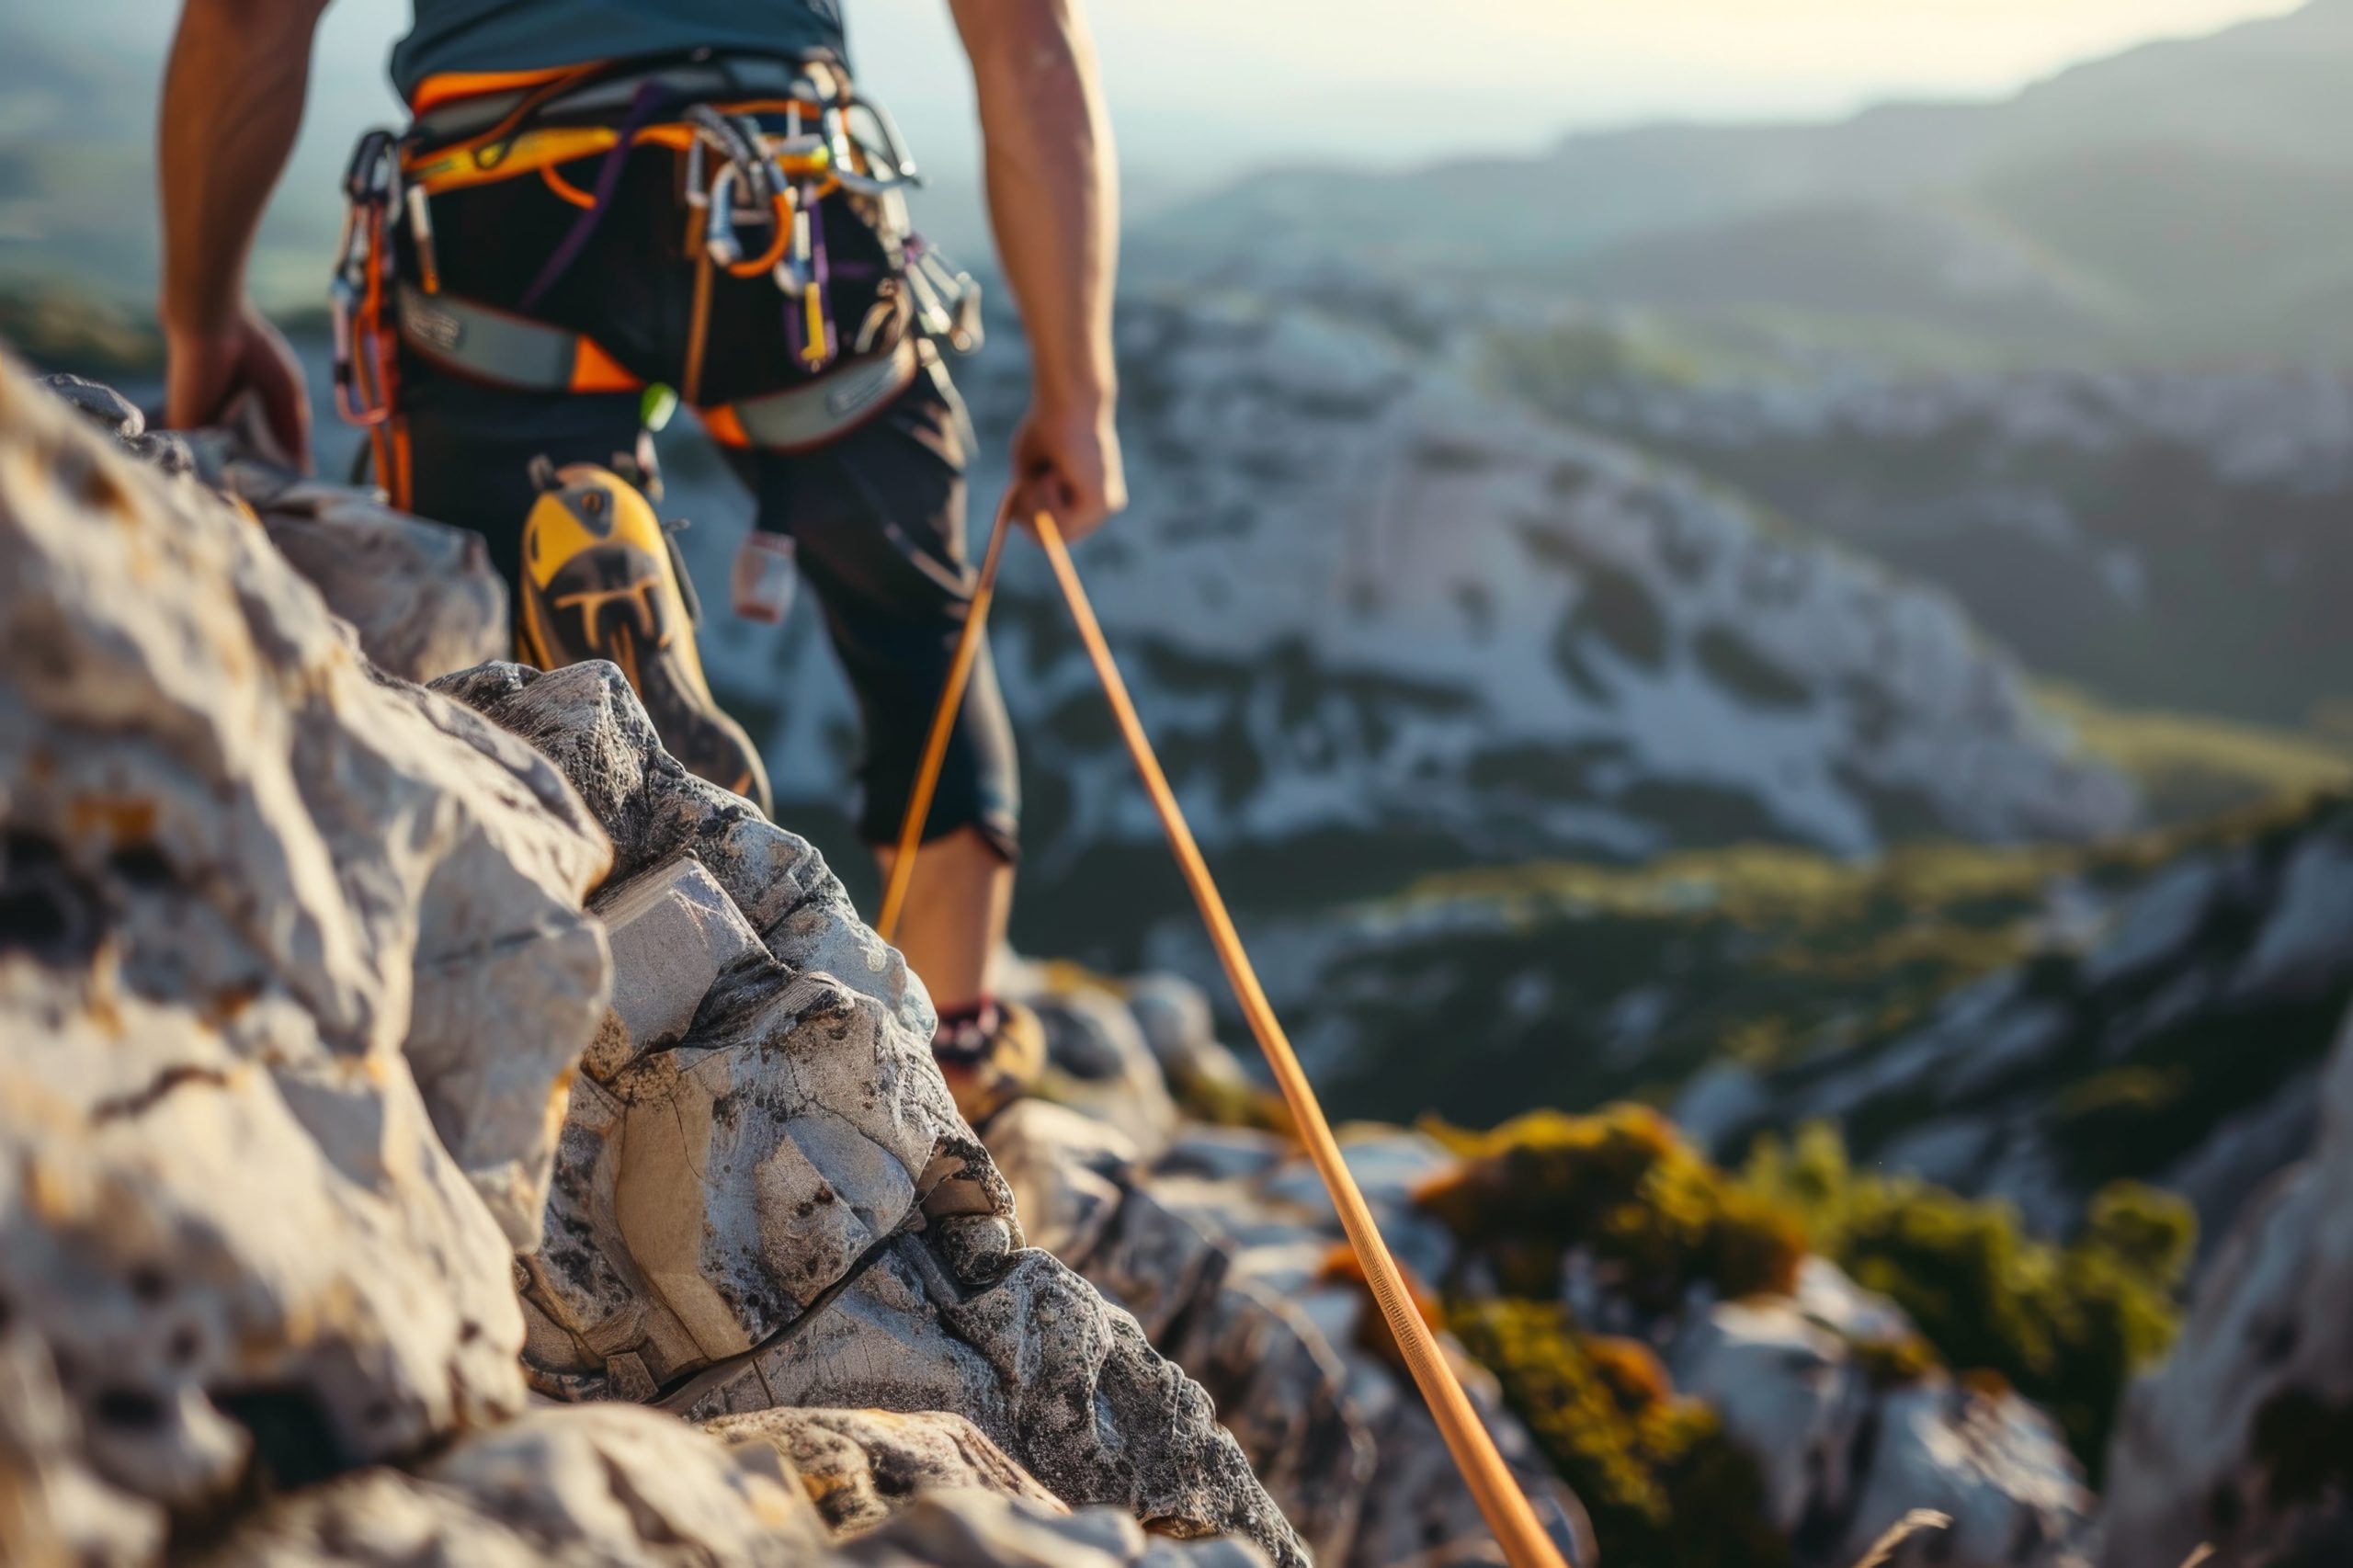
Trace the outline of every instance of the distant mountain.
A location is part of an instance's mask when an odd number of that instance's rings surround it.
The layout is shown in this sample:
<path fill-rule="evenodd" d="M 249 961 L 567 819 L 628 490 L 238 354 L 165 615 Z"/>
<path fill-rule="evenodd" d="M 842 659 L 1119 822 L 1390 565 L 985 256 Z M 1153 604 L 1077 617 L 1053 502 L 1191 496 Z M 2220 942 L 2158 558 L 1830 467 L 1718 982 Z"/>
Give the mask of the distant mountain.
<path fill-rule="evenodd" d="M 1540 334 L 1510 347 L 1513 384 L 1540 405 L 1692 464 L 1902 572 L 1941 584 L 2035 669 L 2134 705 L 2184 709 L 2353 736 L 2353 622 L 2344 600 L 2353 578 L 2353 530 L 2345 526 L 2353 488 L 2353 381 L 2336 373 L 2023 371 L 1924 379 L 1881 376 L 1785 377 L 1695 386 L 1619 369 L 1591 375 L 1595 350 L 1579 336 L 1548 356 Z"/>
<path fill-rule="evenodd" d="M 1925 835 L 1994 842 L 2088 839 L 2137 821 L 2135 791 L 2035 701 L 2018 665 L 1943 597 L 1831 548 L 1794 537 L 1733 494 L 1613 442 L 1552 426 L 1381 335 L 1300 309 L 1224 301 L 1129 303 L 1122 314 L 1123 413 L 1135 508 L 1081 551 L 1084 569 L 1197 830 L 1245 906 L 1297 907 L 1392 890 L 1415 872 L 1546 855 L 1634 861 L 1675 846 L 1768 839 L 1859 855 Z M 1017 544 L 995 620 L 999 671 L 1019 726 L 1029 795 L 1022 936 L 1033 949 L 1130 959 L 1143 932 L 1105 918 L 1106 909 L 1173 906 L 1134 890 L 1168 874 L 1156 831 L 1034 549 Z M 856 744 L 852 718 L 806 606 L 785 639 L 722 626 L 706 660 L 726 697 L 765 721 L 780 798 L 836 801 Z M 976 509 L 993 502 L 1001 436 L 1020 406 L 1019 355 L 995 350 L 966 375 L 989 465 L 975 481 Z M 700 526 L 685 536 L 699 572 L 717 582 L 732 537 Z M 672 508 L 698 514 L 702 493 L 679 473 Z"/>
<path fill-rule="evenodd" d="M 1452 161 L 1402 174 L 1300 167 L 1253 176 L 1145 224 L 1135 248 L 1148 265 L 1182 277 L 1239 277 L 1309 256 L 1335 257 L 1405 283 L 1439 279 L 1677 308 L 1739 304 L 1966 327 L 2048 356 L 2086 352 L 2319 354 L 2353 352 L 2353 334 L 2310 316 L 2353 278 L 2353 99 L 2340 86 L 2353 70 L 2353 4 L 2320 0 L 2288 17 L 2246 23 L 2201 39 L 2154 43 L 2065 71 L 1996 104 L 1889 104 L 1829 125 L 1653 126 L 1574 136 L 1537 157 Z"/>

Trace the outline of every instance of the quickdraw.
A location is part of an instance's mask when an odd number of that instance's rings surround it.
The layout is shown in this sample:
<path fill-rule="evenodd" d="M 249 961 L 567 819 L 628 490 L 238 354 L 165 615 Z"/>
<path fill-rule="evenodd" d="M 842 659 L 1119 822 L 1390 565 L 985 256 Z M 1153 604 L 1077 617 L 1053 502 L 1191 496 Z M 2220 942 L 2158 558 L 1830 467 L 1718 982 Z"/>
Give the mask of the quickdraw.
<path fill-rule="evenodd" d="M 400 200 L 401 174 L 396 142 L 388 131 L 368 131 L 358 145 L 343 179 L 347 205 L 330 290 L 334 349 L 334 384 L 338 412 L 347 423 L 369 428 L 381 426 L 392 415 L 394 356 L 385 330 L 385 300 L 394 266 L 387 243 L 386 215 Z"/>

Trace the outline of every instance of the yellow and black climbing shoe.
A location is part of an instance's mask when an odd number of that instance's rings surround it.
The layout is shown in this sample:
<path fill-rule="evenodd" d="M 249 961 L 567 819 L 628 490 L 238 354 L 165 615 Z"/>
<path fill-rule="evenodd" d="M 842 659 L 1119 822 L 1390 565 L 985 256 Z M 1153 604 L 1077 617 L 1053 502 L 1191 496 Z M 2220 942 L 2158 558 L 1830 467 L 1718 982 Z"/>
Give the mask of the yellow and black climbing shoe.
<path fill-rule="evenodd" d="M 934 1040 L 934 1055 L 961 1113 L 971 1125 L 979 1130 L 1004 1107 L 1033 1091 L 1045 1073 L 1046 1045 L 1042 1025 L 1033 1011 L 1018 1003 L 991 1001 L 942 1017 Z"/>
<path fill-rule="evenodd" d="M 555 470 L 543 460 L 533 467 L 541 491 L 527 518 L 522 541 L 522 621 L 517 636 L 523 658 L 545 670 L 600 657 L 617 664 L 640 698 L 666 749 L 694 773 L 753 801 L 765 814 L 770 811 L 769 786 L 760 757 L 743 728 L 719 708 L 706 682 L 695 640 L 699 608 L 673 541 L 639 490 L 610 471 L 585 463 Z"/>

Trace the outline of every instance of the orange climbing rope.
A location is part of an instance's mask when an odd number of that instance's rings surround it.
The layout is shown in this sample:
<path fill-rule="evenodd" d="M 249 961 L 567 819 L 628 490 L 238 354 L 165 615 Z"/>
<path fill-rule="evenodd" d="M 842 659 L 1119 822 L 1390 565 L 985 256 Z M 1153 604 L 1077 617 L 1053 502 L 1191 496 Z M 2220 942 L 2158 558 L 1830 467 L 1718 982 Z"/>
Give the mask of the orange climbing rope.
<path fill-rule="evenodd" d="M 1453 1459 L 1511 1568 L 1565 1568 L 1563 1558 L 1544 1531 L 1530 1503 L 1506 1465 L 1419 1312 L 1347 1164 L 1322 1108 L 1264 990 L 1140 720 L 1055 522 L 1042 510 L 1031 519 L 1120 729 L 1235 994 L 1392 1335 Z M 887 937 L 898 911 L 949 726 L 975 653 L 1013 498 L 1009 494 L 993 530 L 978 591 L 957 653 L 910 808 L 880 928 Z"/>
<path fill-rule="evenodd" d="M 982 643 L 1004 545 L 1013 514 L 1015 490 L 1009 487 L 995 517 L 975 588 L 930 728 L 903 823 L 875 929 L 887 943 L 893 940 L 908 892 L 949 736 Z"/>

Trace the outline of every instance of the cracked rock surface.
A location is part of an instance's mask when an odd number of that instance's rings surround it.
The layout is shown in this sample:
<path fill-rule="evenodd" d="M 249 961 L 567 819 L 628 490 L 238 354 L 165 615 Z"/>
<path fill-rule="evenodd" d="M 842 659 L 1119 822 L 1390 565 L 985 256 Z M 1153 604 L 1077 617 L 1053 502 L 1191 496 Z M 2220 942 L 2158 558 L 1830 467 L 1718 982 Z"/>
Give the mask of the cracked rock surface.
<path fill-rule="evenodd" d="M 381 676 L 244 516 L 188 479 L 132 460 L 15 371 L 0 369 L 0 1278 L 10 1370 L 27 1391 L 0 1443 L 0 1470 L 46 1500 L 7 1528 L 76 1536 L 90 1483 L 114 1489 L 116 1540 L 151 1539 L 161 1510 L 200 1515 L 258 1471 L 289 1482 L 392 1456 L 509 1415 L 523 1401 L 509 1246 L 534 1239 L 570 1063 L 605 1010 L 607 945 L 578 903 L 609 857 L 604 836 L 547 761 L 455 704 Z"/>
<path fill-rule="evenodd" d="M 529 1408 L 521 1358 L 595 1352 L 600 1392 L 652 1399 L 654 1371 L 626 1346 L 709 1325 L 686 1286 L 654 1292 L 622 1253 L 635 1318 L 590 1324 L 516 1263 L 581 1244 L 541 1225 L 560 1130 L 574 1153 L 606 1119 L 627 1133 L 637 1089 L 690 1096 L 671 1078 L 699 1026 L 715 1031 L 695 1083 L 745 1111 L 682 1165 L 755 1152 L 772 1167 L 709 1243 L 752 1260 L 714 1285 L 790 1324 L 822 1301 L 842 1213 L 924 1226 L 951 1264 L 938 1292 L 986 1328 L 906 1324 L 917 1340 L 1015 1346 L 1036 1391 L 1092 1375 L 1108 1310 L 1073 1278 L 1056 1299 L 1095 1338 L 990 1290 L 1043 1260 L 1017 1249 L 1008 1196 L 913 1040 L 927 1012 L 805 850 L 763 824 L 718 824 L 717 879 L 669 846 L 606 881 L 611 845 L 545 756 L 454 702 L 381 674 L 245 511 L 210 490 L 177 442 L 143 443 L 103 388 L 74 392 L 79 415 L 0 361 L 0 1560 L 14 1563 L 609 1563 L 1252 1564 L 1267 1559 L 1246 1541 L 1148 1539 L 1133 1516 L 1141 1500 L 1178 1531 L 1255 1525 L 1281 1550 L 1290 1538 L 1172 1368 L 1104 1352 L 1107 1388 L 1159 1375 L 1157 1409 L 1105 1402 L 1101 1427 L 1076 1437 L 1005 1414 L 1043 1452 L 1118 1439 L 1118 1461 L 1092 1483 L 1121 1506 L 1073 1513 L 970 1421 L 940 1414 L 767 1410 L 713 1436 L 667 1413 L 617 1403 Z M 684 1017 L 665 1014 L 658 984 L 691 949 L 710 963 Z M 610 995 L 606 923 L 579 907 L 593 886 L 622 936 L 625 984 Z M 657 861 L 696 875 L 635 880 Z"/>
<path fill-rule="evenodd" d="M 1024 1246 L 1009 1188 L 955 1108 L 930 1058 L 931 1005 L 899 957 L 862 924 L 815 850 L 669 758 L 617 669 L 589 663 L 548 674 L 493 665 L 435 683 L 555 759 L 615 845 L 614 880 L 597 903 L 624 959 L 612 1019 L 588 1052 L 557 1159 L 546 1244 L 527 1263 L 533 1381 L 556 1397 L 647 1397 L 697 1420 L 796 1405 L 953 1412 L 971 1422 L 1065 1503 L 1114 1505 L 1168 1536 L 1242 1535 L 1279 1564 L 1305 1562 L 1301 1546 L 1199 1386 L 1154 1349 L 1133 1320 L 1052 1256 Z"/>

